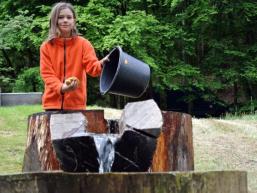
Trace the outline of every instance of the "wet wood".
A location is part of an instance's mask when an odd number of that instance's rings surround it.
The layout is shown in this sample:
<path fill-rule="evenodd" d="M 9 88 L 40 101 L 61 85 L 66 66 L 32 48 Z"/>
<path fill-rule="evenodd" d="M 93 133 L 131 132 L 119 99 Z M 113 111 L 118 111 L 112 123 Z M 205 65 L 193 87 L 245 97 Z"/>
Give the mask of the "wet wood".
<path fill-rule="evenodd" d="M 166 111 L 162 111 L 163 121 L 164 121 L 162 131 L 158 139 L 157 146 L 153 160 L 152 165 L 152 171 L 156 172 L 167 171 L 183 171 L 194 170 L 194 157 L 193 146 L 192 123 L 192 117 L 188 114 L 176 112 Z"/>

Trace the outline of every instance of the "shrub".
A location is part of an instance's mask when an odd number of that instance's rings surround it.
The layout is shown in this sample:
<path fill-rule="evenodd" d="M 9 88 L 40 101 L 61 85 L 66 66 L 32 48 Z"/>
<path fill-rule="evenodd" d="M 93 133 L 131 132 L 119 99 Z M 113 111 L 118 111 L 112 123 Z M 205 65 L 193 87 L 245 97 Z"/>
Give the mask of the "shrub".
<path fill-rule="evenodd" d="M 15 84 L 13 90 L 15 92 L 39 92 L 43 90 L 43 82 L 40 76 L 39 67 L 32 67 L 34 68 L 30 68 L 26 69 L 20 74 L 15 82 Z"/>

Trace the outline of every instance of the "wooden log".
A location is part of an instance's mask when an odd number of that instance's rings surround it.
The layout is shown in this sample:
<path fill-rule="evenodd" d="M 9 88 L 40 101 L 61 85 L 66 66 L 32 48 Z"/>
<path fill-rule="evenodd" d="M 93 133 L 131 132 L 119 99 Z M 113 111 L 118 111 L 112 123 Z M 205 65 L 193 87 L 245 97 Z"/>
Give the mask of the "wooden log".
<path fill-rule="evenodd" d="M 209 171 L 207 172 L 179 172 L 157 173 L 107 173 L 103 174 L 89 173 L 76 173 L 54 172 L 31 173 L 8 175 L 0 175 L 0 192 L 3 193 L 104 193 L 172 193 L 170 192 L 179 193 L 247 193 L 247 171 Z"/>
<path fill-rule="evenodd" d="M 103 133 L 112 133 L 118 131 L 118 120 L 105 120 L 103 110 L 88 110 L 90 111 L 60 112 L 47 112 L 32 114 L 28 119 L 28 132 L 27 143 L 24 157 L 23 168 L 23 172 L 32 171 L 37 171 L 60 170 L 60 160 L 58 160 L 53 147 L 53 143 L 51 139 L 50 124 L 51 117 L 53 117 L 57 114 L 77 113 L 80 112 L 87 118 L 87 122 L 86 127 L 87 131 L 100 134 Z M 143 138 L 139 134 L 137 138 L 141 140 L 135 145 L 143 147 L 145 143 L 141 143 L 144 141 L 149 142 L 148 148 L 150 153 L 156 148 L 151 168 L 152 171 L 163 171 L 192 170 L 194 169 L 192 136 L 192 123 L 191 116 L 187 114 L 174 112 L 162 112 L 163 120 L 163 130 L 158 138 L 157 149 L 155 140 L 152 142 L 149 137 L 154 137 L 150 135 Z M 126 150 L 126 146 L 133 148 L 127 140 L 128 134 L 132 139 L 135 133 L 127 129 L 128 133 L 124 132 L 124 136 L 121 135 L 115 148 L 118 150 L 121 146 L 120 152 Z M 134 155 L 128 149 L 128 155 L 125 151 L 126 156 L 137 164 L 144 161 L 137 162 L 138 157 Z M 114 171 L 123 171 L 119 169 L 124 166 L 117 162 L 118 157 L 117 156 L 112 169 Z M 146 171 L 144 164 L 139 167 L 144 170 L 138 169 L 134 171 Z M 152 154 L 148 153 L 145 157 L 150 158 Z M 151 135 L 154 128 L 149 129 Z M 147 131 L 147 127 L 142 129 Z M 138 133 L 139 129 L 134 130 Z M 125 171 L 132 171 L 129 169 Z M 124 147 L 123 144 L 127 144 Z M 138 148 L 134 148 L 135 151 Z"/>
<path fill-rule="evenodd" d="M 157 146 L 153 160 L 152 165 L 152 171 L 156 172 L 169 171 L 183 171 L 194 170 L 194 157 L 193 146 L 192 123 L 192 117 L 188 114 L 176 112 L 166 111 L 162 111 L 163 118 L 164 124 L 163 122 L 163 127 L 160 135 L 158 139 Z"/>
<path fill-rule="evenodd" d="M 87 127 L 87 131 L 97 133 L 107 133 L 108 128 L 107 128 L 103 110 L 86 110 L 84 111 L 78 111 L 50 112 L 45 112 L 33 114 L 28 117 L 27 142 L 24 156 L 23 167 L 23 172 L 30 171 L 41 171 L 56 170 L 60 170 L 60 164 L 56 157 L 53 147 L 51 139 L 50 128 L 50 123 L 51 115 L 60 114 L 75 113 L 80 112 L 87 117 L 88 122 Z"/>

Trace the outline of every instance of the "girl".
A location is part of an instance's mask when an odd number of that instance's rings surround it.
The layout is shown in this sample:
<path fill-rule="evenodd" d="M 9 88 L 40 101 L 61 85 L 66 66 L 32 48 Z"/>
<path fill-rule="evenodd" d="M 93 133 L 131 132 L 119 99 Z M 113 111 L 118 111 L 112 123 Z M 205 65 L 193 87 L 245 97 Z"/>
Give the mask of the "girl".
<path fill-rule="evenodd" d="M 86 73 L 94 77 L 99 76 L 102 69 L 102 65 L 109 59 L 106 57 L 99 61 L 97 58 L 93 47 L 89 41 L 79 35 L 76 26 L 76 19 L 75 12 L 71 4 L 62 2 L 56 4 L 52 9 L 50 17 L 50 25 L 48 39 L 40 46 L 40 73 L 45 85 L 45 90 L 42 99 L 42 105 L 45 110 L 82 110 L 86 108 L 85 104 L 86 104 L 87 95 L 86 86 L 87 88 Z M 66 80 L 70 77 L 69 81 Z"/>

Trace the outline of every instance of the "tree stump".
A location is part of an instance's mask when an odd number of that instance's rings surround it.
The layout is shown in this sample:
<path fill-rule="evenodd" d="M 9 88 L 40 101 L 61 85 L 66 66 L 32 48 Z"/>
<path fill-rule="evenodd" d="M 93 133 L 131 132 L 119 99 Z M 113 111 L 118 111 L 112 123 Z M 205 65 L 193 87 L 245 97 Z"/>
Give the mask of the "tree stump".
<path fill-rule="evenodd" d="M 24 157 L 23 168 L 23 172 L 34 171 L 42 171 L 61 170 L 60 163 L 61 165 L 60 159 L 57 159 L 57 154 L 60 151 L 55 151 L 54 146 L 58 148 L 58 145 L 54 144 L 50 136 L 57 135 L 50 132 L 51 118 L 57 115 L 77 113 L 81 113 L 86 117 L 87 121 L 85 130 L 91 133 L 104 134 L 116 133 L 119 132 L 119 120 L 105 120 L 103 110 L 86 110 L 84 111 L 47 112 L 33 114 L 28 117 L 28 128 L 27 143 Z M 151 171 L 157 172 L 162 171 L 185 171 L 194 169 L 193 151 L 192 132 L 192 123 L 191 116 L 187 114 L 167 111 L 168 112 L 162 112 L 163 122 L 162 130 L 159 137 L 157 139 L 157 146 L 150 145 L 155 143 L 149 143 L 151 151 L 155 151 L 153 161 L 152 159 Z M 130 138 L 134 138 L 134 132 L 128 130 L 119 138 L 122 140 L 126 140 L 129 134 Z M 112 171 L 120 171 L 118 162 L 115 162 L 115 167 Z M 148 131 L 152 134 L 154 130 L 151 127 Z M 141 146 L 145 145 L 143 141 L 137 144 Z M 140 139 L 142 136 L 137 135 Z M 86 154 L 84 150 L 82 154 Z M 99 171 L 95 169 L 91 171 Z M 72 169 L 67 171 L 73 171 Z"/>
<path fill-rule="evenodd" d="M 23 169 L 21 169 L 25 172 L 30 171 L 43 171 L 56 170 L 60 170 L 60 164 L 56 157 L 56 153 L 55 153 L 51 139 L 50 128 L 50 120 L 52 115 L 60 114 L 75 113 L 80 112 L 88 119 L 87 130 L 88 132 L 99 133 L 107 133 L 107 123 L 104 118 L 104 114 L 103 110 L 85 110 L 83 111 L 70 111 L 58 112 L 52 111 L 33 114 L 28 117 L 27 142 L 24 156 Z"/>
<path fill-rule="evenodd" d="M 194 170 L 194 157 L 193 146 L 192 123 L 192 117 L 188 114 L 176 112 L 166 111 L 162 111 L 163 118 L 164 124 L 163 122 L 163 127 L 160 135 L 158 139 L 157 146 L 153 160 L 152 165 L 152 171 L 156 172 L 169 171 L 183 171 Z"/>

